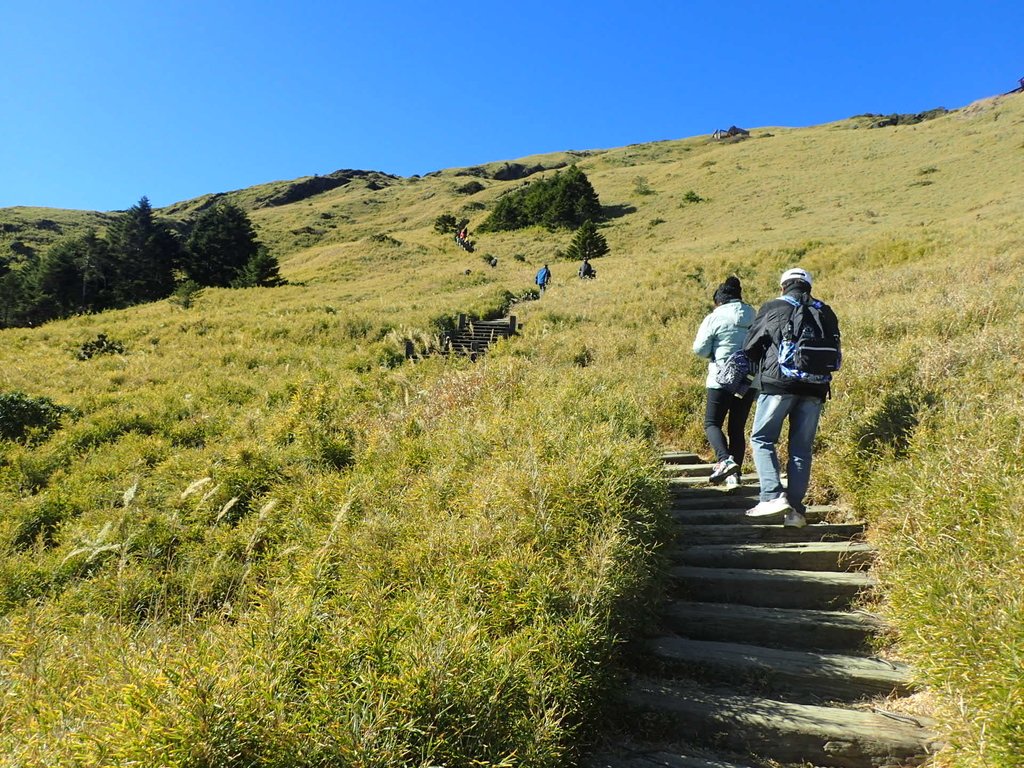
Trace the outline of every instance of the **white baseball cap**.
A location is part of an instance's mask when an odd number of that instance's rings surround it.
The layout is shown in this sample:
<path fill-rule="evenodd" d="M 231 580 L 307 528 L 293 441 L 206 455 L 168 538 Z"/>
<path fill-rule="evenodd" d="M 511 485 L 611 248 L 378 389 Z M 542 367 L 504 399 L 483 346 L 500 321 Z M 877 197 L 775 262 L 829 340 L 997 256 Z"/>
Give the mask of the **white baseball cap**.
<path fill-rule="evenodd" d="M 812 278 L 810 273 L 801 268 L 792 268 L 785 271 L 780 278 L 780 286 L 791 280 L 800 280 L 807 283 L 808 286 L 812 285 Z"/>

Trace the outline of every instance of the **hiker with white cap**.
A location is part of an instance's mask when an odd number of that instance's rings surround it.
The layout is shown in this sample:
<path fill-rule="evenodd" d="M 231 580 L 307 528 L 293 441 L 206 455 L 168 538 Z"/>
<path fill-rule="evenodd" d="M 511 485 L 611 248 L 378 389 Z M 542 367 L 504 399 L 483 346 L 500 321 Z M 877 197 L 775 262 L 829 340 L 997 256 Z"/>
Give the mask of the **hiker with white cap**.
<path fill-rule="evenodd" d="M 802 527 L 806 524 L 804 499 L 809 485 L 813 444 L 824 402 L 829 397 L 832 374 L 839 369 L 841 362 L 840 335 L 836 315 L 828 305 L 810 296 L 812 275 L 801 267 L 784 271 L 780 279 L 782 295 L 765 303 L 759 310 L 744 345 L 744 350 L 756 370 L 755 384 L 759 389 L 751 436 L 752 455 L 760 482 L 760 502 L 745 514 L 754 518 L 785 513 L 784 524 L 789 527 Z M 787 485 L 782 484 L 776 445 L 787 418 L 789 422 Z"/>

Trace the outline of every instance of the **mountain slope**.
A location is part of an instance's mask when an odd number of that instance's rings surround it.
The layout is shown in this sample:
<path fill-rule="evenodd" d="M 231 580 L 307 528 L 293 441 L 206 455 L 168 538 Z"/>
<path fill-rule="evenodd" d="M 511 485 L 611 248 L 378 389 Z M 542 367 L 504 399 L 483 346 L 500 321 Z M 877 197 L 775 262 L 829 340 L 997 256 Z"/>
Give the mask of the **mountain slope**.
<path fill-rule="evenodd" d="M 990 99 L 918 125 L 868 129 L 866 117 L 807 128 L 759 128 L 744 142 L 718 142 L 706 137 L 515 160 L 530 176 L 504 162 L 404 179 L 369 173 L 281 206 L 256 203 L 312 190 L 299 179 L 236 192 L 293 284 L 277 289 L 206 290 L 188 307 L 163 302 L 0 333 L 0 393 L 20 392 L 73 409 L 36 442 L 0 441 L 0 667 L 9 684 L 0 752 L 19 764 L 290 765 L 561 764 L 574 754 L 612 679 L 614 640 L 635 628 L 656 579 L 665 508 L 658 444 L 702 451 L 703 365 L 688 349 L 715 285 L 735 271 L 755 305 L 775 294 L 779 272 L 797 263 L 815 272 L 815 290 L 840 313 L 847 359 L 823 418 L 811 497 L 870 520 L 880 553 L 878 572 L 902 652 L 921 669 L 949 745 L 948 765 L 1009 765 L 1020 752 L 1022 564 L 1019 350 L 1013 342 L 1024 307 L 1023 95 Z M 600 195 L 611 254 L 597 261 L 597 281 L 576 281 L 576 264 L 557 258 L 572 234 L 539 230 L 473 235 L 496 197 L 568 162 L 578 162 Z M 485 315 L 510 308 L 524 324 L 520 335 L 478 362 L 432 358 L 413 366 L 402 359 L 406 338 L 420 345 L 461 311 Z M 0 222 L 55 221 L 65 231 L 104 223 L 105 214 L 5 209 Z M 437 215 L 467 215 L 478 252 L 469 255 L 432 228 Z M 517 301 L 546 261 L 555 281 L 540 301 Z M 124 350 L 80 361 L 77 352 L 102 332 Z M 209 201 L 205 197 L 160 211 L 184 217 Z"/>

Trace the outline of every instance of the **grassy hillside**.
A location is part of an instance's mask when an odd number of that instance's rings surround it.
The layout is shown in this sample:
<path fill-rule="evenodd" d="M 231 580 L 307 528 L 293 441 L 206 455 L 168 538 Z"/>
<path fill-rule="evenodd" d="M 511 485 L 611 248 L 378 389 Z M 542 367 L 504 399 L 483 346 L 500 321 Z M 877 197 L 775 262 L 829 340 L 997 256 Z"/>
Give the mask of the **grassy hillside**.
<path fill-rule="evenodd" d="M 778 273 L 796 263 L 813 271 L 816 290 L 841 316 L 847 359 L 822 423 L 812 492 L 874 522 L 890 614 L 904 655 L 920 667 L 951 744 L 940 766 L 1013 766 L 1024 751 L 1024 676 L 1017 659 L 1024 645 L 1024 531 L 1015 512 L 1022 502 L 1019 320 L 1024 286 L 1024 96 L 986 100 L 919 125 L 869 129 L 869 117 L 803 129 L 761 128 L 736 144 L 700 137 L 590 152 L 558 153 L 405 179 L 376 174 L 337 176 L 337 187 L 286 204 L 265 204 L 315 188 L 285 181 L 228 194 L 247 209 L 292 284 L 278 289 L 206 290 L 188 310 L 167 302 L 0 333 L 0 393 L 20 392 L 72 408 L 52 434 L 0 443 L 0 663 L 5 690 L 0 748 L 7 765 L 561 765 L 570 758 L 609 685 L 615 642 L 655 587 L 663 495 L 656 459 L 659 444 L 703 451 L 703 367 L 688 349 L 721 278 L 736 272 L 753 304 L 774 296 Z M 432 230 L 438 214 L 467 215 L 472 233 L 498 196 L 569 161 L 584 169 L 602 199 L 611 254 L 597 262 L 598 281 L 575 281 L 576 263 L 557 260 L 572 235 L 538 229 L 481 236 L 472 255 Z M 423 346 L 462 310 L 483 316 L 509 310 L 525 322 L 521 335 L 474 365 L 462 360 L 402 361 L 405 338 Z M 124 353 L 78 360 L 75 352 L 101 333 L 124 344 Z M 555 283 L 540 301 L 520 301 L 541 262 L 551 263 Z M 160 211 L 180 219 L 209 202 L 201 198 Z M 92 223 L 99 214 L 51 212 L 52 221 Z M 24 223 L 26 209 L 6 209 L 0 221 Z"/>

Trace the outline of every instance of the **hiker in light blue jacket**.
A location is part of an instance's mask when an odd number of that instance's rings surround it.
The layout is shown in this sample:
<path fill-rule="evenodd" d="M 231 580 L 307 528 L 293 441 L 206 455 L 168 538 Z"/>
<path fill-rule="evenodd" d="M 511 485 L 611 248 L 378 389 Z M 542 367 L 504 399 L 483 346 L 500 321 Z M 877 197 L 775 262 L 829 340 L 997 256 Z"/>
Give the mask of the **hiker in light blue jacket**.
<path fill-rule="evenodd" d="M 751 389 L 740 399 L 716 382 L 717 365 L 725 361 L 733 352 L 742 348 L 755 316 L 753 306 L 743 302 L 741 285 L 738 277 L 730 276 L 714 292 L 715 309 L 703 319 L 693 344 L 694 353 L 709 360 L 707 381 L 707 403 L 704 424 L 706 436 L 716 456 L 716 463 L 709 478 L 712 484 L 725 483 L 727 487 L 738 487 L 745 453 L 745 425 L 758 391 Z M 728 416 L 728 439 L 722 430 Z"/>

